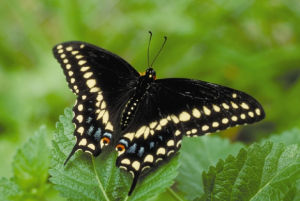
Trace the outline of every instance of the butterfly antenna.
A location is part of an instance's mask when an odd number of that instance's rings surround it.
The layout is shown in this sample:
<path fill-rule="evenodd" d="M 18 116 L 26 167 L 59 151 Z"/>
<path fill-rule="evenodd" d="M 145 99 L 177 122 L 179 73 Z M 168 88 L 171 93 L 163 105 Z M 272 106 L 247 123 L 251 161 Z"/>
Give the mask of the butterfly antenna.
<path fill-rule="evenodd" d="M 153 61 L 151 65 L 151 68 L 153 64 L 156 59 L 160 53 L 164 46 L 167 40 L 167 38 L 165 35 L 164 38 L 165 39 L 163 44 L 156 56 Z"/>
<path fill-rule="evenodd" d="M 152 36 L 152 32 L 150 31 L 149 30 L 150 37 L 148 47 L 148 69 L 150 67 L 149 64 L 149 54 L 150 44 Z"/>

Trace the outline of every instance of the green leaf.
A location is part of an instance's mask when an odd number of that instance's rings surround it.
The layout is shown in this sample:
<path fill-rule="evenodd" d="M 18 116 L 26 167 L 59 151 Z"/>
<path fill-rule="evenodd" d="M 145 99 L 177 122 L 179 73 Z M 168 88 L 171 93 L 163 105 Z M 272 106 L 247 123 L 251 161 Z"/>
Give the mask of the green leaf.
<path fill-rule="evenodd" d="M 9 200 L 10 197 L 15 196 L 18 194 L 19 190 L 19 188 L 17 184 L 11 179 L 9 180 L 5 178 L 1 178 L 0 181 L 0 200 L 3 201 Z"/>
<path fill-rule="evenodd" d="M 270 138 L 262 140 L 261 144 L 266 141 L 269 140 L 270 140 L 275 143 L 279 143 L 281 142 L 287 144 L 285 145 L 298 144 L 299 147 L 300 145 L 300 129 L 298 128 L 294 128 L 294 129 L 286 131 L 279 135 L 275 134 L 270 136 Z"/>
<path fill-rule="evenodd" d="M 46 182 L 48 178 L 49 156 L 49 151 L 46 140 L 47 138 L 46 127 L 42 126 L 39 131 L 34 134 L 34 136 L 27 141 L 22 148 L 18 150 L 14 158 L 13 167 L 15 178 L 16 183 L 22 188 L 20 189 L 28 190 L 32 190 L 32 188 L 37 188 L 43 186 Z"/>
<path fill-rule="evenodd" d="M 50 171 L 52 178 L 49 180 L 55 184 L 55 187 L 60 193 L 64 197 L 74 200 L 125 200 L 129 199 L 127 196 L 132 180 L 132 176 L 127 172 L 116 167 L 115 163 L 117 156 L 114 146 L 109 146 L 104 149 L 100 156 L 95 158 L 88 154 L 78 151 L 74 155 L 65 166 L 63 164 L 66 158 L 69 154 L 75 143 L 75 140 L 73 134 L 74 127 L 71 121 L 73 115 L 71 109 L 65 109 L 65 116 L 60 116 L 60 122 L 56 124 L 57 130 L 54 135 L 52 155 L 53 160 Z M 145 173 L 142 173 L 137 186 L 130 198 L 130 200 L 144 200 L 153 196 L 161 192 L 173 183 L 172 179 L 176 177 L 177 173 L 176 170 L 178 166 L 178 154 L 174 157 L 172 157 L 170 161 L 166 160 L 156 167 Z"/>
<path fill-rule="evenodd" d="M 26 200 L 24 199 L 33 200 L 43 200 L 50 197 L 48 194 L 51 190 L 51 186 L 47 183 L 48 177 L 49 153 L 49 149 L 46 142 L 47 137 L 46 133 L 46 129 L 43 125 L 38 132 L 37 132 L 19 149 L 14 157 L 13 163 L 13 167 L 14 177 L 9 180 L 3 177 L 0 182 L 0 200 Z"/>
<path fill-rule="evenodd" d="M 238 152 L 244 145 L 240 143 L 230 143 L 228 139 L 223 139 L 218 136 L 204 136 L 197 138 L 187 138 L 183 139 L 180 157 L 179 156 L 180 165 L 179 169 L 179 173 L 176 179 L 176 181 L 180 184 L 176 187 L 187 194 L 185 197 L 189 200 L 191 200 L 203 193 L 202 173 L 205 169 L 206 171 L 210 165 L 216 164 L 219 158 L 225 158 L 229 154 L 237 154 Z"/>
<path fill-rule="evenodd" d="M 300 175 L 300 166 L 299 147 L 296 145 L 291 145 L 287 146 L 282 143 L 273 144 L 271 141 L 267 141 L 261 146 L 255 143 L 249 147 L 248 151 L 242 148 L 236 158 L 229 154 L 225 161 L 219 160 L 218 164 L 214 167 L 210 167 L 209 171 L 203 173 L 203 182 L 205 186 L 206 200 L 288 200 L 293 200 L 296 193 L 296 185 Z"/>

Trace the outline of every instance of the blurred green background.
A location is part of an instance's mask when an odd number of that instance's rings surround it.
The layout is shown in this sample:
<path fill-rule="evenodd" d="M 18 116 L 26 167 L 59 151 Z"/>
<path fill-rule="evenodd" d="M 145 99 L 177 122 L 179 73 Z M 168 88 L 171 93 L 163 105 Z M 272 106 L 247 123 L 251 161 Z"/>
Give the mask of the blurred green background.
<path fill-rule="evenodd" d="M 0 177 L 4 176 L 8 178 L 12 176 L 11 163 L 17 148 L 43 124 L 47 125 L 49 146 L 51 146 L 52 132 L 59 117 L 63 112 L 65 107 L 71 107 L 75 101 L 75 97 L 68 88 L 62 70 L 52 54 L 52 47 L 58 43 L 73 40 L 85 41 L 102 47 L 117 54 L 126 60 L 140 72 L 147 68 L 148 30 L 153 32 L 150 55 L 153 60 L 163 42 L 163 36 L 167 36 L 168 40 L 163 50 L 153 66 L 157 73 L 157 78 L 180 77 L 198 79 L 223 85 L 243 91 L 255 97 L 264 107 L 267 117 L 263 122 L 251 126 L 234 128 L 220 134 L 230 137 L 232 141 L 239 140 L 246 142 L 252 142 L 300 125 L 300 111 L 299 107 L 300 97 L 300 42 L 300 0 L 263 0 L 259 1 L 247 0 L 225 0 L 145 1 L 121 1 L 109 0 L 97 1 L 35 0 L 11 1 L 5 0 L 0 2 L 0 161 Z"/>

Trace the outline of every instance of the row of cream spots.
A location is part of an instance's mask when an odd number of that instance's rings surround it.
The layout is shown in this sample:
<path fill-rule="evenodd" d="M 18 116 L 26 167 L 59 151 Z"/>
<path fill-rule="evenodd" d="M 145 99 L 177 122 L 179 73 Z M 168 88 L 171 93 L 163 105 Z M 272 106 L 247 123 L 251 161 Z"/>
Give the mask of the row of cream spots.
<path fill-rule="evenodd" d="M 190 121 L 191 116 L 190 114 L 184 111 L 177 117 L 174 115 L 170 115 L 166 118 L 162 119 L 158 122 L 159 121 L 152 122 L 147 126 L 143 126 L 135 133 L 128 133 L 123 136 L 127 138 L 131 141 L 132 141 L 133 137 L 138 138 L 144 135 L 144 139 L 147 139 L 150 133 L 152 136 L 155 134 L 155 130 L 159 130 L 169 122 L 167 121 L 172 121 L 176 124 L 180 122 Z M 213 122 L 211 126 L 215 128 L 219 127 L 220 123 L 224 124 L 228 124 L 230 119 L 226 118 L 222 118 L 221 122 L 216 122 L 218 121 Z M 201 112 L 196 108 L 195 107 L 192 111 L 192 115 L 196 118 L 200 118 L 201 116 Z M 210 126 L 211 125 L 203 125 L 202 127 L 202 131 L 205 132 L 209 130 Z M 206 115 L 210 115 L 211 112 L 205 105 L 203 110 Z M 186 132 L 187 135 L 191 134 L 195 134 L 197 131 L 197 129 L 193 129 L 191 130 Z M 245 109 L 249 109 L 249 106 L 245 103 L 241 103 L 241 107 Z M 238 117 L 236 116 L 232 116 L 231 119 L 234 122 L 238 121 Z M 262 114 L 261 113 L 259 108 L 255 109 L 255 111 L 256 115 L 258 115 Z M 215 111 L 219 112 L 220 110 L 219 106 L 213 105 Z M 250 112 L 249 110 L 248 115 L 253 118 L 254 114 L 251 110 Z M 240 118 L 242 119 L 246 119 L 246 115 L 241 113 Z M 227 104 L 223 103 L 223 107 L 229 109 L 229 107 Z M 176 136 L 180 134 L 180 131 L 176 131 L 175 134 Z M 238 105 L 233 105 L 234 108 Z"/>
<path fill-rule="evenodd" d="M 95 79 L 88 79 L 89 78 L 94 74 L 92 72 L 88 72 L 83 75 L 83 76 L 86 80 L 87 78 L 86 85 L 90 88 L 90 92 L 96 92 L 100 91 L 100 88 L 95 86 L 97 83 Z M 81 66 L 85 64 L 86 64 L 87 61 L 85 60 L 80 60 L 78 59 L 82 59 L 84 56 L 82 55 L 76 55 L 77 54 L 79 53 L 79 51 L 72 51 L 73 50 L 73 48 L 71 47 L 67 47 L 66 49 L 67 51 L 71 51 L 72 54 L 77 56 L 75 56 L 75 58 L 79 60 L 77 65 Z M 66 69 L 70 69 L 71 68 L 71 64 L 67 63 L 70 61 L 68 59 L 64 59 L 63 62 L 64 63 L 66 64 Z M 87 66 L 83 66 L 80 70 L 83 72 L 88 70 L 91 67 Z M 78 86 L 74 84 L 73 88 L 76 93 L 79 93 Z M 72 84 L 76 82 L 75 78 L 70 78 L 70 81 Z M 74 73 L 73 71 L 69 71 L 68 74 L 71 77 Z M 61 49 L 57 52 L 61 53 L 63 52 L 63 49 Z M 63 58 L 67 55 L 63 54 L 61 56 L 61 58 Z M 81 48 L 85 47 L 84 46 L 83 43 L 80 47 Z M 56 48 L 62 48 L 62 45 L 61 45 Z"/>
<path fill-rule="evenodd" d="M 83 138 L 83 140 L 82 138 L 78 145 L 81 146 L 86 146 L 92 150 L 94 151 L 95 149 L 95 145 L 91 143 L 87 145 L 87 139 Z"/>
<path fill-rule="evenodd" d="M 121 164 L 128 165 L 132 164 L 131 165 L 132 167 L 135 171 L 139 171 L 140 167 L 141 167 L 141 163 L 139 161 L 135 161 L 131 163 L 130 159 L 126 158 L 121 161 Z M 148 154 L 144 159 L 143 163 L 154 163 L 154 156 L 152 154 Z M 161 147 L 157 149 L 156 155 L 159 156 L 164 156 L 166 153 L 166 149 L 162 147 Z M 157 158 L 155 162 L 156 164 L 159 161 L 164 160 L 161 158 Z M 174 150 L 170 150 L 167 154 L 168 157 L 171 153 L 174 153 Z M 127 170 L 127 168 L 123 166 L 120 166 L 120 168 Z M 150 166 L 145 166 L 142 170 L 147 169 L 145 168 L 150 168 Z M 172 144 L 172 142 L 170 142 L 166 144 Z M 173 143 L 174 145 L 174 140 Z"/>

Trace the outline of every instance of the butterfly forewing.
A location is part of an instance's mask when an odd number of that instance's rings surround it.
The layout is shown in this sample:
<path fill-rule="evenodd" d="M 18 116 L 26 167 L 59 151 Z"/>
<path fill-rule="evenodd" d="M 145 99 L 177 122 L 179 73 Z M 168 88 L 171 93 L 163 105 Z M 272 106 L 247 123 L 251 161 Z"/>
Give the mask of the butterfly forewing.
<path fill-rule="evenodd" d="M 106 136 L 104 143 L 108 143 L 112 136 L 117 125 L 120 111 L 124 105 L 132 95 L 133 91 L 133 87 L 139 74 L 124 60 L 116 55 L 101 48 L 82 42 L 68 42 L 57 45 L 53 49 L 54 55 L 62 67 L 71 91 L 79 96 L 73 109 L 74 115 L 73 122 L 76 126 L 74 133 L 76 139 L 76 143 L 71 153 L 65 163 L 66 163 L 73 154 L 79 149 L 97 156 L 101 153 L 101 140 Z"/>
<path fill-rule="evenodd" d="M 252 97 L 245 93 L 226 87 L 218 85 L 197 80 L 183 79 L 162 79 L 154 82 L 150 90 L 157 102 L 159 102 L 164 114 L 170 116 L 174 124 L 180 126 L 182 133 L 190 137 L 202 135 L 215 132 L 239 125 L 251 124 L 264 119 L 265 115 L 264 111 L 259 103 Z"/>
<path fill-rule="evenodd" d="M 116 55 L 108 51 L 90 44 L 75 41 L 73 42 L 68 42 L 60 44 L 54 47 L 53 52 L 55 57 L 61 65 L 68 82 L 69 86 L 73 93 L 78 94 L 83 92 L 88 93 L 93 93 L 101 91 L 113 91 L 119 89 L 123 89 L 125 83 L 130 84 L 130 80 L 135 80 L 140 74 L 124 60 Z"/>

